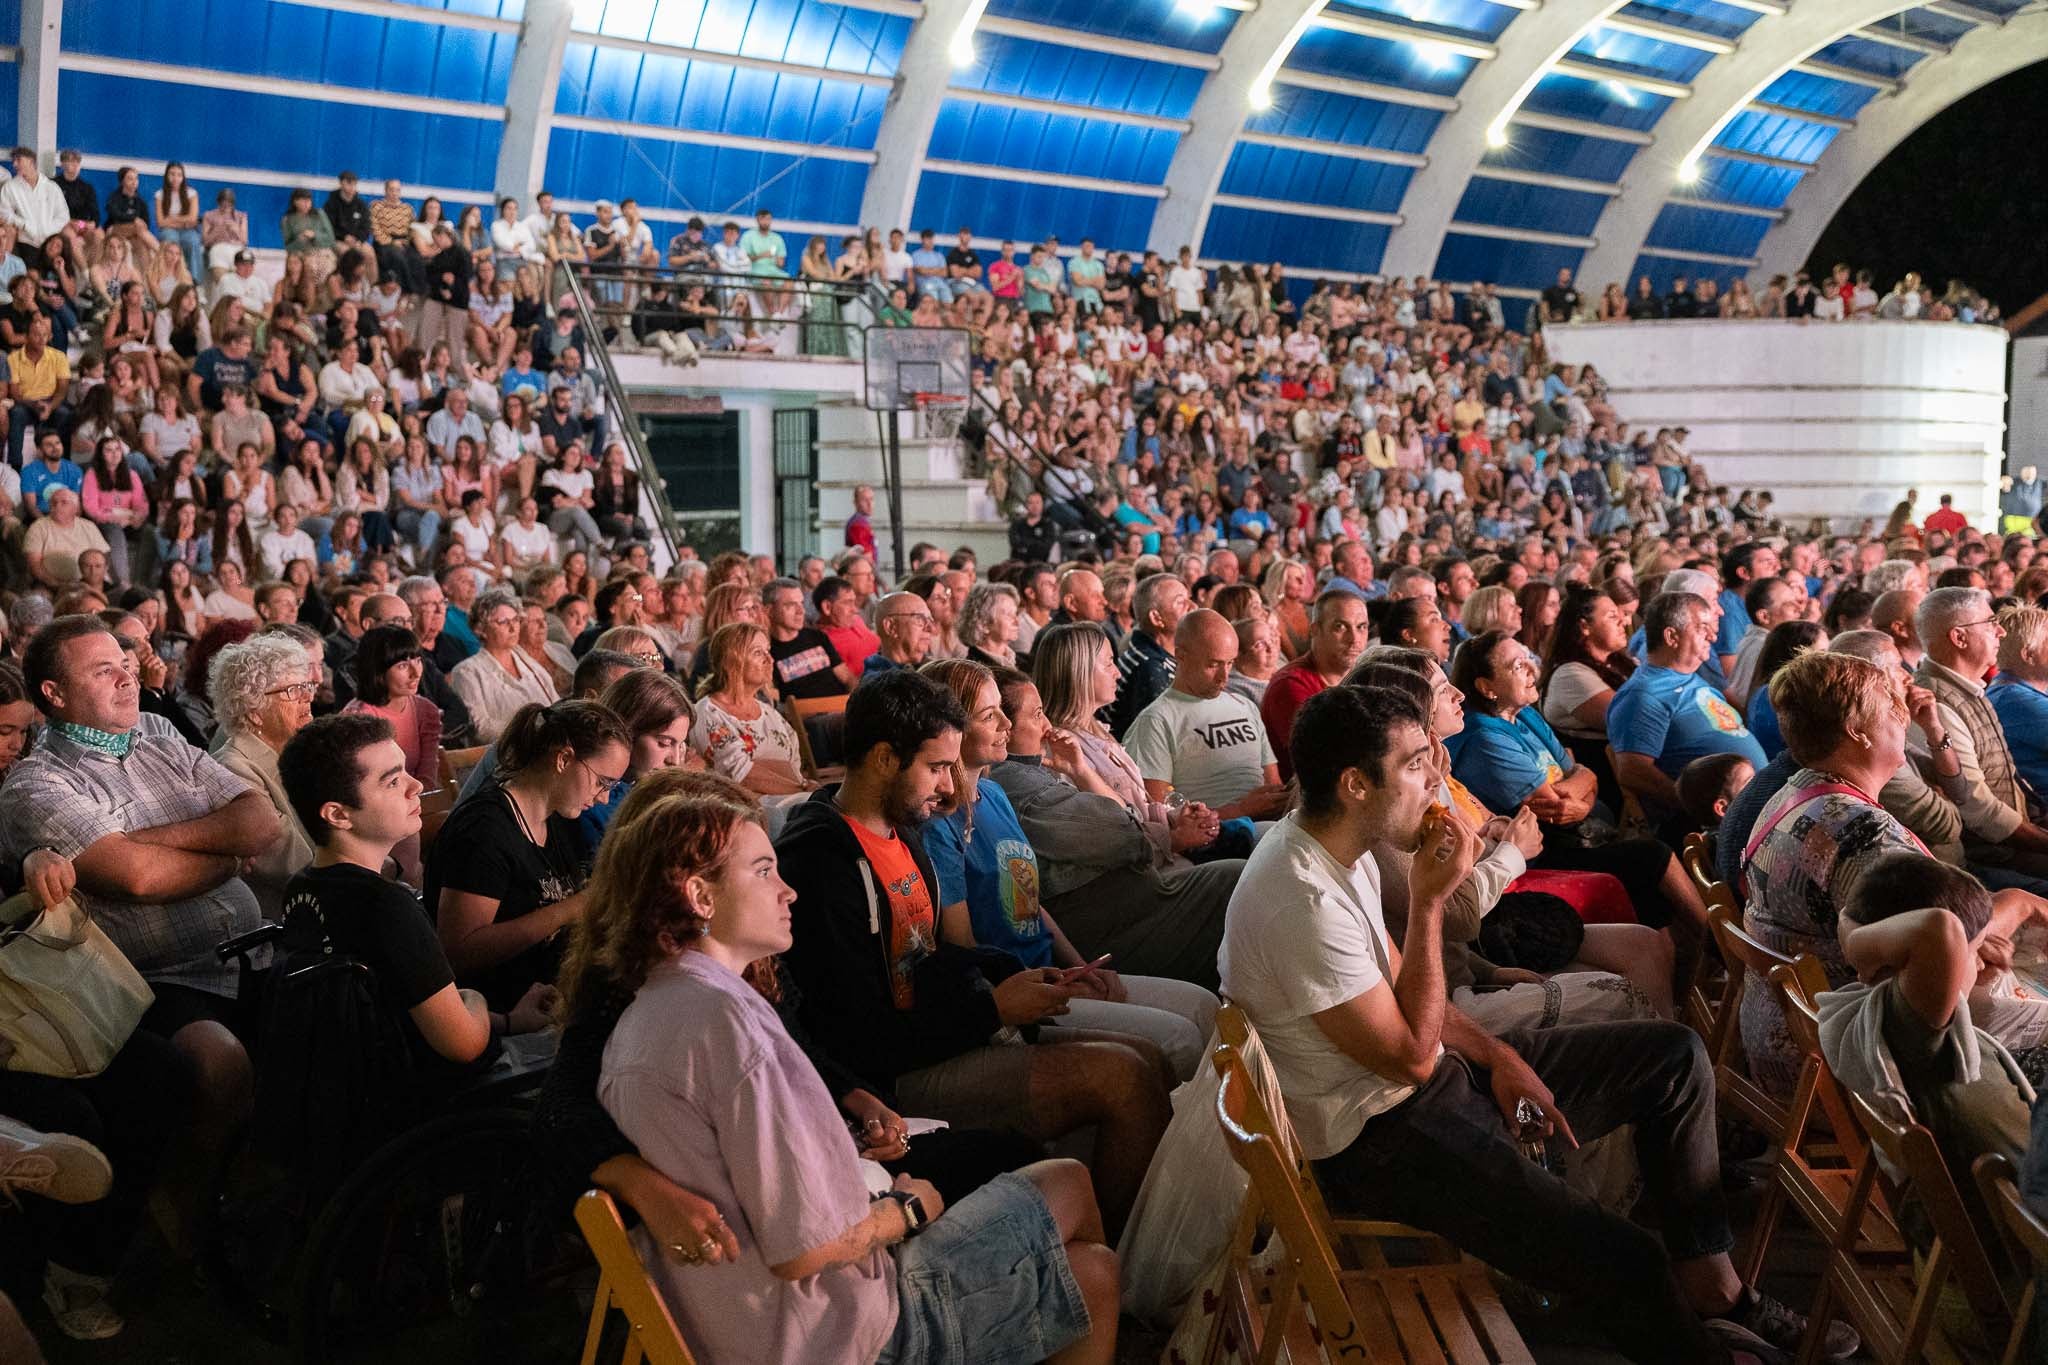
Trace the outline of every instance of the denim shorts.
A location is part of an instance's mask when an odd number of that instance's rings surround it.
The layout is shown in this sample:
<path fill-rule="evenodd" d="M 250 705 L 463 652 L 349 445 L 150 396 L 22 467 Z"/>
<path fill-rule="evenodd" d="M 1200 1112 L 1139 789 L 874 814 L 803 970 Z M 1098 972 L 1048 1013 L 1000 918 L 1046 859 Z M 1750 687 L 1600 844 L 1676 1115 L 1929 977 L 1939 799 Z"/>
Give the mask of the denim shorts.
<path fill-rule="evenodd" d="M 1007 1172 L 977 1190 L 896 1251 L 899 1312 L 894 1332 L 876 1365 L 1027 1365 L 1044 1359 L 1085 1335 L 1091 1326 L 1087 1307 L 1067 1260 L 1059 1230 L 1042 1195 L 1027 1177 Z"/>

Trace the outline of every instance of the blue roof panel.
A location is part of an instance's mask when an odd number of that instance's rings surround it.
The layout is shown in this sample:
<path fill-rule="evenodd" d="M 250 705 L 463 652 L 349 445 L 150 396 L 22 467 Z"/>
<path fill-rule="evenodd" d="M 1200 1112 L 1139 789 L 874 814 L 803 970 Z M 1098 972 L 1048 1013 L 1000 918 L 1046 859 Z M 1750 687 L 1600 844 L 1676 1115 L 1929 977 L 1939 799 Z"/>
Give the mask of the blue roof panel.
<path fill-rule="evenodd" d="M 829 223 L 857 222 L 867 168 L 863 163 L 817 158 L 799 158 L 574 130 L 557 130 L 550 139 L 546 178 L 547 187 L 564 199 L 637 198 L 643 206 L 704 214 L 709 219 L 731 215 L 748 216 L 765 206 L 780 218 Z"/>
<path fill-rule="evenodd" d="M 1397 210 L 1411 174 L 1410 168 L 1271 147 L 1241 144 L 1234 148 L 1220 186 L 1220 192 L 1326 206 L 1392 212 Z"/>
<path fill-rule="evenodd" d="M 1432 43 L 1383 40 L 1311 26 L 1302 36 L 1285 61 L 1288 68 L 1329 76 L 1394 85 L 1442 95 L 1456 94 L 1476 61 Z"/>
<path fill-rule="evenodd" d="M 1647 237 L 1647 245 L 1672 249 L 1722 255 L 1753 256 L 1772 223 L 1767 219 L 1751 215 L 1730 213 L 1682 203 L 1666 203 Z"/>
<path fill-rule="evenodd" d="M 1389 227 L 1299 215 L 1283 215 L 1219 206 L 1211 213 L 1200 254 L 1208 258 L 1236 261 L 1269 261 L 1279 245 L 1284 244 L 1288 269 L 1296 275 L 1312 276 L 1321 269 L 1367 274 L 1377 272 L 1389 232 Z"/>
<path fill-rule="evenodd" d="M 1507 287 L 1542 288 L 1554 283 L 1558 269 L 1576 270 L 1584 251 L 1580 248 L 1494 239 L 1453 232 L 1447 235 L 1433 275 L 1456 283 L 1483 282 Z"/>
<path fill-rule="evenodd" d="M 1721 262 L 1674 258 L 1660 255 L 1645 254 L 1638 257 L 1630 274 L 1631 282 L 1642 276 L 1648 276 L 1659 295 L 1668 292 L 1675 280 L 1681 276 L 1694 283 L 1703 278 L 1714 279 L 1724 287 L 1733 279 L 1746 276 L 1747 269 Z"/>
<path fill-rule="evenodd" d="M 1071 242 L 1091 237 L 1107 250 L 1142 250 L 1156 203 L 1152 199 L 1065 188 L 1029 186 L 1024 194 L 1017 183 L 997 178 L 974 177 L 927 171 L 921 178 L 911 219 L 914 223 L 973 224 L 1028 243 L 1053 234 Z"/>
<path fill-rule="evenodd" d="M 1603 123 L 1634 131 L 1646 131 L 1653 127 L 1672 101 L 1667 97 L 1655 95 L 1609 80 L 1595 81 L 1553 72 L 1544 75 L 1523 104 L 1530 111 Z"/>
<path fill-rule="evenodd" d="M 1621 14 L 1725 38 L 1737 38 L 1761 17 L 1761 13 L 1713 0 L 1635 0 L 1623 7 Z"/>
<path fill-rule="evenodd" d="M 1833 117 L 1852 119 L 1878 92 L 1871 87 L 1818 75 L 1788 70 L 1775 79 L 1758 98 L 1763 101 Z"/>
<path fill-rule="evenodd" d="M 1690 191 L 1700 198 L 1767 208 L 1781 208 L 1792 191 L 1803 177 L 1803 173 L 1789 168 L 1770 166 L 1707 155 L 1700 161 L 1700 177 Z"/>
<path fill-rule="evenodd" d="M 1239 16 L 1238 11 L 1178 3 L 1174 0 L 1128 0 L 1109 7 L 1092 0 L 991 0 L 987 10 L 989 15 L 1214 54 L 1228 36 Z"/>
<path fill-rule="evenodd" d="M 1468 182 L 1454 216 L 1459 221 L 1507 227 L 1536 228 L 1544 231 L 1578 235 L 1591 234 L 1607 201 L 1606 196 L 1476 177 Z"/>
<path fill-rule="evenodd" d="M 1483 165 L 1546 172 L 1613 183 L 1617 183 L 1640 148 L 1631 143 L 1510 124 L 1506 146 L 1486 150 Z"/>
<path fill-rule="evenodd" d="M 1148 184 L 1162 183 L 1179 136 L 1175 133 L 1100 120 L 1014 109 L 961 99 L 944 100 L 926 153 L 932 158 L 1060 173 L 1077 173 Z"/>
<path fill-rule="evenodd" d="M 1161 117 L 1185 118 L 1200 88 L 1205 73 L 1197 69 L 990 34 L 975 36 L 976 60 L 971 67 L 954 72 L 954 82 L 963 87 Z"/>
<path fill-rule="evenodd" d="M 566 48 L 555 112 L 593 118 L 865 148 L 872 148 L 889 91 L 827 78 L 811 77 L 572 43 Z"/>
<path fill-rule="evenodd" d="M 1403 23 L 1475 35 L 1490 40 L 1497 38 L 1516 17 L 1518 10 L 1487 0 L 1343 0 L 1345 8 Z"/>
<path fill-rule="evenodd" d="M 1814 54 L 1817 59 L 1878 76 L 1901 78 L 1918 63 L 1927 59 L 1927 54 L 1894 45 L 1861 38 L 1849 37 L 1831 43 Z"/>
<path fill-rule="evenodd" d="M 1442 117 L 1437 111 L 1322 91 L 1276 84 L 1271 109 L 1250 112 L 1245 125 L 1249 130 L 1422 154 Z"/>
<path fill-rule="evenodd" d="M 1745 110 L 1735 115 L 1716 137 L 1713 145 L 1738 151 L 1809 163 L 1815 163 L 1838 134 L 1835 128 L 1805 120 Z"/>
<path fill-rule="evenodd" d="M 1580 38 L 1571 50 L 1574 57 L 1595 62 L 1627 72 L 1690 83 L 1715 54 L 1693 47 L 1597 26 Z"/>

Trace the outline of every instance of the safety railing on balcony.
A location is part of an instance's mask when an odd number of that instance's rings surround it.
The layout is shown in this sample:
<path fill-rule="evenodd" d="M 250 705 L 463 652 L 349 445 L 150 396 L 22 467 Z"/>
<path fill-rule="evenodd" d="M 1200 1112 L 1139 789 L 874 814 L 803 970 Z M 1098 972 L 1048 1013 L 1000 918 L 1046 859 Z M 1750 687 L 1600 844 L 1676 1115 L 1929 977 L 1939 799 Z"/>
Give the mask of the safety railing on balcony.
<path fill-rule="evenodd" d="M 638 475 L 641 493 L 641 518 L 651 528 L 654 539 L 653 557 L 660 572 L 681 558 L 680 548 L 689 538 L 669 499 L 665 480 L 654 460 L 638 417 L 631 407 L 600 325 L 584 328 L 588 352 L 584 363 L 593 367 L 600 382 L 609 428 L 626 447 L 629 467 Z M 581 317 L 595 320 L 599 317 L 577 271 L 561 266 L 556 270 L 557 282 L 549 296 L 556 297 L 556 290 L 566 290 L 575 301 Z"/>
<path fill-rule="evenodd" d="M 668 351 L 654 339 L 661 334 L 687 336 L 697 361 L 725 356 L 770 356 L 862 360 L 861 330 L 882 318 L 864 285 L 855 281 L 830 281 L 661 267 L 614 269 L 579 264 L 574 268 L 596 319 L 616 347 Z"/>

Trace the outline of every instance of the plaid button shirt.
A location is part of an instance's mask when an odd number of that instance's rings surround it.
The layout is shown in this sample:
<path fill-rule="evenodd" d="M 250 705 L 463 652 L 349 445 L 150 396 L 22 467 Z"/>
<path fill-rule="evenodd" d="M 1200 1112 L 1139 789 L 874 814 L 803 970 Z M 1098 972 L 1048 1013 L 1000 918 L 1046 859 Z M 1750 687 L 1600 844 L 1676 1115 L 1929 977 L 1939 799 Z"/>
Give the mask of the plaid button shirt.
<path fill-rule="evenodd" d="M 90 748 L 47 729 L 39 735 L 34 752 L 13 766 L 0 792 L 0 848 L 17 863 L 37 847 L 50 847 L 70 859 L 109 834 L 127 833 L 207 816 L 253 788 L 203 751 L 190 746 L 164 717 L 143 713 L 130 752 L 122 759 Z M 240 878 L 231 878 L 205 893 L 173 904 L 138 904 L 77 892 L 76 899 L 146 978 L 154 983 L 184 985 L 231 998 L 238 992 L 238 966 L 216 962 L 213 949 L 224 939 L 254 929 L 261 920 L 256 898 Z"/>

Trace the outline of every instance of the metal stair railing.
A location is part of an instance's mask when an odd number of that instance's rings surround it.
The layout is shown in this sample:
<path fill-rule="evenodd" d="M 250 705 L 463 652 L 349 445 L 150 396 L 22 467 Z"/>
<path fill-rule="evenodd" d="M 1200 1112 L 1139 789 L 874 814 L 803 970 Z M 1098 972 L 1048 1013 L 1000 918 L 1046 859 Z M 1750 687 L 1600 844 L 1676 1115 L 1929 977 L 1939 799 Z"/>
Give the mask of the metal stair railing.
<path fill-rule="evenodd" d="M 575 301 L 581 317 L 591 321 L 585 329 L 586 363 L 594 366 L 600 378 L 604 405 L 613 431 L 626 448 L 629 464 L 640 480 L 642 517 L 653 530 L 656 542 L 654 557 L 656 570 L 662 573 L 681 559 L 680 548 L 689 539 L 667 495 L 666 482 L 655 462 L 637 415 L 628 404 L 627 395 L 602 334 L 602 325 L 578 272 L 561 263 L 556 272 Z M 592 452 L 600 460 L 604 452 Z"/>

